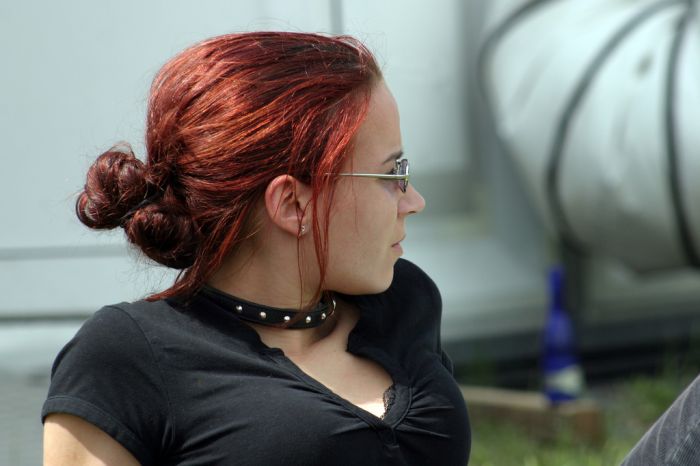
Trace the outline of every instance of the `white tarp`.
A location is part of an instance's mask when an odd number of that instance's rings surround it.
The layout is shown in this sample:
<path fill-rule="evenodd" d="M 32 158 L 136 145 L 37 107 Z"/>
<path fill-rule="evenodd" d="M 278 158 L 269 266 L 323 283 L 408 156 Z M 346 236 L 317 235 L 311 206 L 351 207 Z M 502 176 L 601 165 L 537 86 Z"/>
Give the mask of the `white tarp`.
<path fill-rule="evenodd" d="M 617 258 L 640 271 L 700 264 L 700 184 L 694 181 L 700 173 L 700 36 L 698 1 L 650 0 L 556 0 L 531 2 L 502 0 L 490 3 L 489 32 L 483 45 L 480 65 L 485 93 L 491 105 L 497 130 L 526 180 L 536 204 L 551 230 L 585 249 Z"/>

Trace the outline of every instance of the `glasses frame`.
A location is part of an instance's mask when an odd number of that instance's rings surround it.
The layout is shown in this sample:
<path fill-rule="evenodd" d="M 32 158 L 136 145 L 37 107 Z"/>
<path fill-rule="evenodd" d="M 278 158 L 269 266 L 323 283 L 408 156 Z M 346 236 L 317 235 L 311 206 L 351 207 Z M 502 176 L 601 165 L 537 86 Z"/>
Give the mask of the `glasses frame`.
<path fill-rule="evenodd" d="M 361 173 L 340 173 L 336 176 L 345 176 L 360 177 L 399 181 L 399 187 L 403 193 L 406 193 L 408 187 L 410 176 L 410 165 L 408 159 L 404 158 L 402 159 L 396 160 L 396 167 L 395 165 L 396 174 L 383 174 Z M 404 174 L 401 174 L 402 170 Z"/>

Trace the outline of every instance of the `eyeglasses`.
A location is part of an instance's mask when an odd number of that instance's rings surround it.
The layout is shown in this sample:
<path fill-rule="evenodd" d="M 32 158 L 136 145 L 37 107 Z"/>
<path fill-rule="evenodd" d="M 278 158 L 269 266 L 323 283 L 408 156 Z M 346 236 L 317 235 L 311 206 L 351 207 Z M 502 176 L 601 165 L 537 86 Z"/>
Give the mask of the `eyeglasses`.
<path fill-rule="evenodd" d="M 357 173 L 341 173 L 336 176 L 343 176 L 364 177 L 381 179 L 392 180 L 396 180 L 400 189 L 404 194 L 407 190 L 410 176 L 409 171 L 409 161 L 405 158 L 400 160 L 396 160 L 396 164 L 392 174 L 379 174 Z"/>

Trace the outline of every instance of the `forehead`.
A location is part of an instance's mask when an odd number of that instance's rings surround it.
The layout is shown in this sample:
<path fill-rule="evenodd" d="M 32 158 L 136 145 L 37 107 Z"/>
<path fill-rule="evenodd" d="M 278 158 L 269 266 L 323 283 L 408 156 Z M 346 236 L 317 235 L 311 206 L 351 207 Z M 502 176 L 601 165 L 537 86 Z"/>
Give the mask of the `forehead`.
<path fill-rule="evenodd" d="M 378 170 L 384 165 L 391 165 L 384 163 L 389 156 L 400 151 L 402 147 L 398 107 L 392 94 L 384 82 L 380 81 L 372 90 L 367 114 L 356 134 L 354 140 L 354 149 L 350 161 L 355 171 L 362 170 Z"/>

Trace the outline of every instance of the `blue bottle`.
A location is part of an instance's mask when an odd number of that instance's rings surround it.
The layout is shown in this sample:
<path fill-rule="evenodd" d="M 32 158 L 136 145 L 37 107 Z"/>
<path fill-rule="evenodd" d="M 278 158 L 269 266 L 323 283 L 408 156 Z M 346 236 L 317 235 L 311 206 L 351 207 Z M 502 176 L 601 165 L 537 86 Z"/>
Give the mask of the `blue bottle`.
<path fill-rule="evenodd" d="M 584 383 L 583 372 L 576 356 L 573 324 L 565 309 L 565 281 L 564 272 L 561 267 L 554 267 L 550 270 L 549 279 L 549 311 L 545 323 L 543 338 L 543 357 L 542 364 L 544 380 L 544 393 L 551 403 L 556 404 L 576 399 L 582 394 Z"/>

